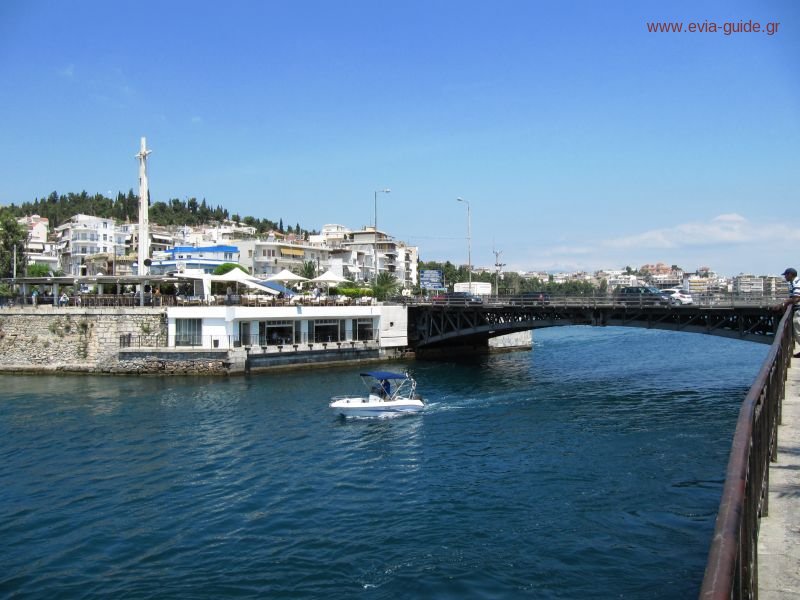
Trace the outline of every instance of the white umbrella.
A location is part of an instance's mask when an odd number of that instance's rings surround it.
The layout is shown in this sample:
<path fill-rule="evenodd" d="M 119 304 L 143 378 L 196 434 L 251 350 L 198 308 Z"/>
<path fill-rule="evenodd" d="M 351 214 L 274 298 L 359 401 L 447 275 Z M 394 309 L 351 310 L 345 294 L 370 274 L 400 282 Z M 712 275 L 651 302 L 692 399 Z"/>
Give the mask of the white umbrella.
<path fill-rule="evenodd" d="M 348 281 L 347 279 L 329 270 L 324 273 L 310 280 L 311 281 L 317 283 L 325 283 L 329 293 L 331 284 L 336 284 Z"/>
<path fill-rule="evenodd" d="M 248 288 L 268 293 L 276 296 L 279 292 L 265 286 L 254 277 L 246 273 L 239 268 L 235 268 L 222 275 L 212 275 L 208 276 L 210 281 L 225 282 L 234 282 L 238 284 L 242 284 Z"/>
<path fill-rule="evenodd" d="M 324 273 L 310 280 L 314 282 L 333 284 L 342 283 L 348 281 L 346 278 L 339 275 L 329 270 Z"/>
<path fill-rule="evenodd" d="M 286 269 L 282 270 L 282 271 L 267 278 L 266 281 L 275 281 L 282 282 L 286 283 L 291 281 L 293 282 L 308 281 L 308 279 L 292 272 Z"/>

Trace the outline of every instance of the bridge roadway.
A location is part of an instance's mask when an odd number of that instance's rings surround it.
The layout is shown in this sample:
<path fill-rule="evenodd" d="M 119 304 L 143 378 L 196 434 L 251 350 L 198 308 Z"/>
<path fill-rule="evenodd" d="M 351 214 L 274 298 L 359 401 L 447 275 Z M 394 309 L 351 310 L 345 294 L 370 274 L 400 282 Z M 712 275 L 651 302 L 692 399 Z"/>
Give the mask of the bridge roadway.
<path fill-rule="evenodd" d="M 421 303 L 409 305 L 408 331 L 409 343 L 423 357 L 426 352 L 461 347 L 469 351 L 478 352 L 487 347 L 489 338 L 515 332 L 547 327 L 575 325 L 639 327 L 708 334 L 767 344 L 772 343 L 782 313 L 773 311 L 772 306 L 781 300 L 765 299 L 755 302 L 741 302 L 664 306 L 624 304 L 605 299 L 583 298 L 554 298 L 550 301 L 522 303 L 518 302 L 488 301 L 481 304 L 451 304 Z"/>

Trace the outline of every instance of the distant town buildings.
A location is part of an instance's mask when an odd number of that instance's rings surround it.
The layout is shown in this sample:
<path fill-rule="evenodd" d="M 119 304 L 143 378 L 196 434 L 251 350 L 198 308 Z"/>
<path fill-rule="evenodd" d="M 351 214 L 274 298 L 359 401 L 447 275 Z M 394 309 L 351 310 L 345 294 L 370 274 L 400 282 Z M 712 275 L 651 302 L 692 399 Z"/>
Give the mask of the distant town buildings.
<path fill-rule="evenodd" d="M 256 237 L 256 229 L 231 222 L 198 228 L 183 226 L 171 229 L 155 224 L 149 225 L 148 232 L 151 264 L 148 271 L 155 275 L 180 273 L 189 270 L 201 270 L 209 273 L 225 262 L 241 264 L 252 274 L 266 278 L 285 269 L 298 272 L 309 261 L 319 273 L 329 270 L 353 281 L 368 282 L 381 272 L 393 275 L 403 287 L 412 288 L 417 281 L 418 248 L 392 238 L 388 233 L 369 227 L 359 230 L 352 230 L 342 225 L 323 225 L 321 232 L 304 240 L 299 235 L 273 232 Z M 111 219 L 80 214 L 73 217 L 50 233 L 47 220 L 36 215 L 19 219 L 28 229 L 25 250 L 27 264 L 45 264 L 53 271 L 75 276 L 118 275 L 136 275 L 138 270 L 139 225 L 134 223 L 117 224 Z"/>
<path fill-rule="evenodd" d="M 310 261 L 318 274 L 329 270 L 352 281 L 369 282 L 379 273 L 391 273 L 404 288 L 414 288 L 418 283 L 419 248 L 408 245 L 371 226 L 355 230 L 339 224 L 324 224 L 319 232 L 304 239 L 297 234 L 272 231 L 258 236 L 255 228 L 233 222 L 225 222 L 210 226 L 193 228 L 186 226 L 169 228 L 153 224 L 149 225 L 150 273 L 156 275 L 181 273 L 187 270 L 210 272 L 223 263 L 239 263 L 255 276 L 266 278 L 285 269 L 298 272 Z M 28 231 L 24 250 L 27 264 L 44 264 L 52 271 L 76 276 L 119 275 L 136 275 L 138 270 L 139 225 L 135 223 L 116 224 L 113 219 L 77 214 L 50 233 L 48 219 L 33 214 L 18 220 Z M 609 290 L 627 286 L 650 285 L 661 288 L 680 288 L 695 294 L 724 293 L 770 295 L 782 295 L 785 282 L 778 276 L 743 274 L 729 278 L 719 276 L 706 265 L 691 273 L 663 263 L 641 265 L 638 269 L 606 269 L 591 273 L 580 271 L 565 273 L 530 272 L 518 273 L 522 277 L 562 283 L 573 281 L 589 282 L 597 286 L 604 282 Z M 473 267 L 475 273 L 484 272 L 503 277 L 492 268 Z"/>

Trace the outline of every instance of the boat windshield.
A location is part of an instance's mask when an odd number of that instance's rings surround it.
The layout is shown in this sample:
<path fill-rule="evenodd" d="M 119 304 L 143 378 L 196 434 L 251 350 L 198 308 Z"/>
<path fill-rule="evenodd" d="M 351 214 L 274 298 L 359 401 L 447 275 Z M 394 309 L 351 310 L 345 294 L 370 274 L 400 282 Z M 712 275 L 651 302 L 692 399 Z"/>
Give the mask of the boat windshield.
<path fill-rule="evenodd" d="M 414 389 L 414 380 L 406 374 L 401 374 L 377 371 L 360 374 L 363 380 L 370 393 L 383 399 L 391 400 L 400 397 L 413 395 Z"/>

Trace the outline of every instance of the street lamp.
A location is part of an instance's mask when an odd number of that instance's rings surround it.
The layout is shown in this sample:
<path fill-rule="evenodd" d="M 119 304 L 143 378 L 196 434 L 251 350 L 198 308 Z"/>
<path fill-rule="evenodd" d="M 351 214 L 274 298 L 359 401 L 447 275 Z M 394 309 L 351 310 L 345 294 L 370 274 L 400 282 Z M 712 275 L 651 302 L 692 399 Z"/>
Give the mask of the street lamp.
<path fill-rule="evenodd" d="M 502 270 L 502 267 L 506 266 L 506 263 L 500 263 L 500 257 L 503 251 L 498 251 L 492 250 L 495 255 L 495 260 L 496 276 L 495 287 L 496 289 L 495 294 L 499 297 L 499 276 Z"/>
<path fill-rule="evenodd" d="M 383 193 L 387 194 L 391 192 L 389 188 L 381 190 L 374 191 L 374 246 L 373 250 L 374 256 L 374 269 L 375 273 L 374 278 L 374 283 L 377 284 L 378 268 L 378 256 L 377 249 L 378 239 L 377 216 L 377 197 L 378 193 Z"/>
<path fill-rule="evenodd" d="M 458 196 L 457 201 L 466 203 L 467 208 L 468 224 L 467 236 L 468 246 L 468 272 L 469 290 L 472 294 L 472 281 L 471 258 L 471 213 L 470 202 L 459 197 Z"/>

